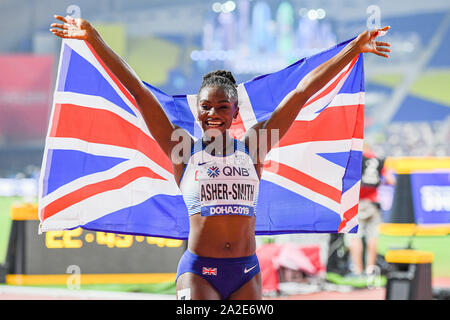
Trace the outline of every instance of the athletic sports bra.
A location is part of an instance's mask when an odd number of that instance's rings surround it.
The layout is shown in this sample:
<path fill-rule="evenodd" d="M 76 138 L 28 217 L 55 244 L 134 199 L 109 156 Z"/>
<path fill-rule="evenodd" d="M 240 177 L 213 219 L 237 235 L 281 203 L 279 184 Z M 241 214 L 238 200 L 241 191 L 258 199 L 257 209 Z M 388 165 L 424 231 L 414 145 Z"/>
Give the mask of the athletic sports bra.
<path fill-rule="evenodd" d="M 190 158 L 181 177 L 180 186 L 181 191 L 190 216 L 199 213 L 203 216 L 230 215 L 238 215 L 251 216 L 255 215 L 258 196 L 259 184 L 259 179 L 252 160 L 244 143 L 234 139 L 234 149 L 232 154 L 221 156 L 214 156 L 206 151 L 201 138 L 193 144 Z"/>

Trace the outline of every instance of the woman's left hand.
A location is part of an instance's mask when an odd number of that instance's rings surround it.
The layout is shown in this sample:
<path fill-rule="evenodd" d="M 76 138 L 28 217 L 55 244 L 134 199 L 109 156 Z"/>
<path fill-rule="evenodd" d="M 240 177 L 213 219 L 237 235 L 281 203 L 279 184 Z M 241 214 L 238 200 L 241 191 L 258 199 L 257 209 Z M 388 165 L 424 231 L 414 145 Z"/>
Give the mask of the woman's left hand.
<path fill-rule="evenodd" d="M 96 31 L 90 24 L 89 22 L 83 19 L 79 18 L 75 19 L 69 16 L 63 17 L 59 15 L 54 15 L 54 17 L 64 23 L 52 23 L 50 30 L 53 34 L 59 37 L 68 39 L 89 40 Z"/>
<path fill-rule="evenodd" d="M 390 27 L 388 26 L 382 28 L 369 31 L 367 30 L 359 35 L 356 40 L 361 53 L 368 52 L 373 53 L 382 57 L 389 58 L 389 56 L 385 53 L 389 53 L 391 51 L 386 47 L 390 47 L 390 43 L 384 42 L 376 41 L 376 38 L 385 34 Z"/>

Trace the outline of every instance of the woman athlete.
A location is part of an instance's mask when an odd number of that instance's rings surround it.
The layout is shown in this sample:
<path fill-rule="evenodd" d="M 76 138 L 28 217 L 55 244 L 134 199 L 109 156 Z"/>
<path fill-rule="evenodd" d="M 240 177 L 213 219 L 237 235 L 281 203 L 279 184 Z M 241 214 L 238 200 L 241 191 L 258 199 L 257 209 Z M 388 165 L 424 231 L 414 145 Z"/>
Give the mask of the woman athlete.
<path fill-rule="evenodd" d="M 258 123 L 239 141 L 233 139 L 228 131 L 239 112 L 236 84 L 230 72 L 218 71 L 205 75 L 197 96 L 197 118 L 204 132 L 202 139 L 194 142 L 188 133 L 171 123 L 157 99 L 145 86 L 131 68 L 104 42 L 99 34 L 87 20 L 54 16 L 63 23 L 52 23 L 50 31 L 55 35 L 62 38 L 85 40 L 90 44 L 102 60 L 133 96 L 153 137 L 172 162 L 174 177 L 182 193 L 189 212 L 190 229 L 187 249 L 178 266 L 176 289 L 178 299 L 262 299 L 262 292 L 260 270 L 255 251 L 255 212 L 259 182 L 265 157 L 275 142 L 271 134 L 275 129 L 279 140 L 286 133 L 307 100 L 334 77 L 360 53 L 369 52 L 387 58 L 389 43 L 375 41 L 380 32 L 384 32 L 390 27 L 369 31 L 364 31 L 335 56 L 316 68 L 302 81 L 300 85 L 286 96 L 268 119 Z M 180 140 L 188 141 L 190 148 L 179 148 Z"/>

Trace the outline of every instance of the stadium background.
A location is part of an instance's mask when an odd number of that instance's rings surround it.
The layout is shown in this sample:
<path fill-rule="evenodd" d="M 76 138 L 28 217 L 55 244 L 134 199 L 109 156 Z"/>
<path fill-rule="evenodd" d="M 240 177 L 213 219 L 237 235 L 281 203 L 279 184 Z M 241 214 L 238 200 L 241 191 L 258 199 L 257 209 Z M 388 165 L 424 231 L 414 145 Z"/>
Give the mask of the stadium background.
<path fill-rule="evenodd" d="M 0 181 L 0 264 L 5 262 L 11 227 L 10 209 L 13 204 L 36 203 L 37 184 L 42 158 L 61 41 L 48 32 L 48 26 L 53 20 L 53 14 L 79 14 L 96 26 L 108 44 L 133 67 L 142 79 L 169 94 L 191 94 L 197 91 L 204 73 L 214 69 L 223 68 L 232 70 L 238 82 L 249 80 L 255 76 L 279 70 L 301 57 L 308 56 L 354 36 L 369 27 L 390 25 L 392 29 L 385 38 L 392 46 L 391 59 L 381 62 L 377 56 L 365 56 L 366 103 L 365 114 L 365 138 L 376 154 L 387 158 L 404 157 L 429 157 L 445 159 L 450 155 L 450 4 L 444 0 L 427 2 L 415 1 L 300 0 L 296 1 L 264 0 L 209 1 L 197 0 L 143 0 L 57 1 L 19 1 L 5 0 L 0 3 Z M 417 249 L 434 251 L 435 256 L 433 267 L 433 281 L 439 279 L 449 282 L 450 272 L 449 235 L 445 233 L 437 235 L 414 237 L 412 243 Z M 319 244 L 321 260 L 325 265 L 330 254 L 329 235 L 284 235 L 273 237 L 260 237 L 257 243 L 295 243 L 303 245 Z M 174 294 L 173 282 L 139 285 L 82 286 L 87 289 L 153 292 Z M 411 234 L 396 235 L 380 235 L 378 251 L 381 256 L 391 247 L 405 246 L 409 242 Z M 388 223 L 392 196 L 387 189 L 383 205 L 383 221 Z M 335 283 L 342 284 L 343 279 L 329 278 Z M 352 283 L 352 287 L 367 287 L 363 285 Z"/>

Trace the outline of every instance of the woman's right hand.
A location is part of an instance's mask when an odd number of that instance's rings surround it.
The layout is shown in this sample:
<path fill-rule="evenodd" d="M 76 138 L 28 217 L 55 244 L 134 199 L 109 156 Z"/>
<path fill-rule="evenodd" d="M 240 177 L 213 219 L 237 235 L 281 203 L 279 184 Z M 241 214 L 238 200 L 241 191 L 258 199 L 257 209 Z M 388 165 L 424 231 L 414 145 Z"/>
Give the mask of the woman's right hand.
<path fill-rule="evenodd" d="M 64 39 L 72 39 L 85 40 L 91 47 L 91 49 L 128 91 L 132 95 L 138 106 L 152 136 L 157 142 L 164 152 L 168 159 L 172 159 L 172 150 L 179 142 L 179 140 L 172 140 L 173 133 L 178 127 L 172 124 L 160 103 L 153 94 L 143 83 L 131 67 L 104 42 L 99 33 L 88 21 L 80 18 L 75 19 L 69 16 L 63 17 L 56 14 L 54 17 L 61 22 L 51 24 L 50 31 L 55 35 Z M 179 181 L 186 163 L 181 161 L 178 163 L 173 162 L 173 167 L 175 171 L 175 178 Z M 192 139 L 187 131 L 182 130 L 185 136 L 192 143 Z M 171 170 L 169 162 L 167 170 Z M 165 162 L 167 160 L 160 160 Z"/>
<path fill-rule="evenodd" d="M 70 39 L 87 40 L 95 33 L 95 29 L 91 26 L 89 22 L 83 19 L 79 18 L 73 18 L 69 16 L 65 17 L 55 15 L 54 17 L 64 23 L 52 23 L 50 31 L 55 35 L 62 38 Z"/>

